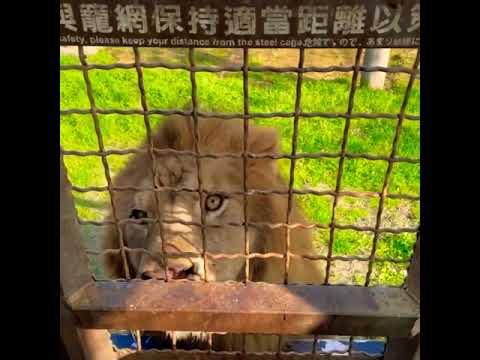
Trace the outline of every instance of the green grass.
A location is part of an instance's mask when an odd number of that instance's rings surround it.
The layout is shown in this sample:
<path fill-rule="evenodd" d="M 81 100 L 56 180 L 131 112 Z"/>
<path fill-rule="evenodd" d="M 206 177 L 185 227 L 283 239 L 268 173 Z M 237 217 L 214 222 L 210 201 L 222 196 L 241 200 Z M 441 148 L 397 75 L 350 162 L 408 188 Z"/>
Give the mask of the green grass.
<path fill-rule="evenodd" d="M 250 112 L 294 111 L 296 74 L 250 73 Z M 96 104 L 100 108 L 141 108 L 135 70 L 91 70 L 90 75 Z M 242 90 L 243 86 L 241 74 L 223 73 L 197 73 L 198 98 L 201 111 L 239 112 L 243 110 Z M 144 76 L 148 105 L 152 108 L 170 109 L 189 107 L 191 90 L 189 73 L 183 70 L 145 69 Z M 386 156 L 390 154 L 396 121 L 391 119 L 352 119 L 346 151 L 353 153 L 366 153 Z M 341 77 L 331 80 L 316 80 L 305 76 L 301 104 L 304 112 L 346 112 L 351 78 Z M 328 152 L 339 152 L 346 119 L 300 118 L 297 153 Z M 100 122 L 106 148 L 122 149 L 137 146 L 146 136 L 142 116 L 101 115 Z M 341 188 L 345 190 L 364 191 L 381 191 L 387 162 L 359 159 L 345 159 Z M 407 79 L 398 77 L 387 90 L 372 90 L 362 87 L 357 88 L 353 112 L 365 112 L 398 113 L 402 103 Z M 297 161 L 295 176 L 295 188 L 335 189 L 338 159 L 302 159 Z M 98 150 L 97 140 L 90 114 L 61 116 L 61 145 L 68 150 Z M 345 197 L 339 202 L 336 215 L 337 223 L 374 226 L 379 199 Z M 106 184 L 102 163 L 98 157 L 82 157 L 66 156 L 65 160 L 71 181 L 77 186 L 101 186 Z M 81 71 L 61 71 L 61 108 L 89 108 Z M 372 244 L 372 233 L 346 230 L 337 230 L 333 249 L 335 255 L 368 255 Z M 383 220 L 399 227 L 414 226 L 419 223 L 419 206 L 416 202 L 387 199 Z M 395 163 L 388 191 L 394 193 L 419 194 L 419 164 L 403 164 Z M 385 235 L 379 238 L 378 255 L 406 259 L 411 255 L 414 238 L 412 234 Z M 76 204 L 80 217 L 100 221 L 109 202 L 107 193 L 76 194 Z M 295 198 L 301 203 L 311 221 L 327 225 L 331 220 L 332 197 L 299 196 Z M 398 156 L 419 158 L 419 122 L 405 120 L 399 143 Z M 401 284 L 405 266 L 378 262 L 374 266 L 374 283 Z M 278 128 L 281 135 L 282 152 L 290 152 L 293 127 L 293 118 L 253 119 L 256 124 Z M 408 114 L 419 115 L 419 82 L 414 85 L 407 109 Z M 92 63 L 109 63 L 119 61 L 112 55 L 113 51 L 102 50 L 88 59 Z M 108 161 L 114 175 L 125 163 L 127 156 L 109 156 Z M 314 236 L 318 246 L 324 249 L 329 239 L 329 231 L 318 231 Z M 79 63 L 76 56 L 61 55 L 61 64 Z M 283 174 L 287 176 L 290 162 L 280 159 L 279 165 Z M 155 127 L 163 120 L 162 116 L 152 116 L 151 121 Z M 203 56 L 204 63 L 211 64 L 210 57 Z"/>

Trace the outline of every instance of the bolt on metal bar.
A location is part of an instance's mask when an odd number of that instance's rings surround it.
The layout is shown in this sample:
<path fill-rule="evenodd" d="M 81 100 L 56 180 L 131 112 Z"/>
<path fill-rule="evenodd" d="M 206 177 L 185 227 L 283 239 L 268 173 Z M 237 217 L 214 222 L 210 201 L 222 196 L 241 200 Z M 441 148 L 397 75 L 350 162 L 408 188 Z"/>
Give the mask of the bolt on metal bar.
<path fill-rule="evenodd" d="M 335 192 L 337 193 L 340 191 L 343 172 L 346 148 L 347 147 L 349 131 L 351 120 L 350 115 L 352 114 L 354 103 L 354 99 L 357 87 L 357 82 L 360 66 L 360 61 L 363 49 L 357 49 L 355 60 L 354 71 L 352 76 L 351 85 L 348 104 L 347 115 L 345 122 L 341 147 L 341 155 L 339 161 L 336 183 Z M 339 197 L 335 194 L 333 201 L 332 212 L 330 226 L 330 230 L 328 248 L 328 258 L 331 258 L 333 251 L 333 246 L 335 235 L 336 212 L 336 208 L 338 204 Z M 328 284 L 330 275 L 331 261 L 327 259 L 325 280 L 324 284 Z"/>
<path fill-rule="evenodd" d="M 96 105 L 88 72 L 88 65 L 84 51 L 83 46 L 78 46 L 78 52 L 80 61 L 82 65 L 83 78 L 85 83 L 87 96 L 90 104 L 91 113 L 93 121 L 99 149 L 100 153 L 105 151 L 98 115 L 96 109 Z M 112 216 L 114 220 L 116 229 L 118 235 L 120 251 L 124 271 L 126 279 L 130 279 L 130 274 L 126 254 L 124 248 L 123 233 L 118 221 L 115 203 L 115 194 L 113 190 L 113 183 L 110 172 L 108 161 L 106 156 L 102 156 L 101 159 L 108 188 L 112 210 Z"/>
<path fill-rule="evenodd" d="M 197 176 L 199 201 L 202 229 L 201 227 L 202 245 L 202 249 L 204 264 L 204 270 L 205 282 L 208 282 L 207 269 L 207 258 L 206 254 L 207 250 L 206 241 L 205 228 L 203 227 L 205 224 L 205 213 L 203 195 L 203 191 L 201 175 L 201 164 L 200 160 L 197 156 L 196 158 Z M 197 93 L 197 88 L 195 72 L 196 71 L 190 70 L 191 90 L 192 114 L 194 125 L 193 133 L 194 141 L 194 150 L 197 155 L 200 155 L 199 146 L 198 104 Z M 189 48 L 189 63 L 191 67 L 195 67 L 195 57 L 194 48 Z"/>
<path fill-rule="evenodd" d="M 301 107 L 302 84 L 303 80 L 303 73 L 298 71 L 296 86 L 296 95 L 294 112 L 295 112 L 293 127 L 292 142 L 290 166 L 287 207 L 286 224 L 290 224 L 293 201 L 293 187 L 295 175 L 295 169 L 296 159 L 293 157 L 296 156 L 299 126 L 299 115 Z M 289 227 L 286 231 L 285 266 L 284 284 L 288 284 L 288 274 L 290 263 L 290 253 L 291 231 Z M 304 48 L 299 48 L 299 57 L 298 68 L 302 69 L 304 64 L 305 52 Z"/>
<path fill-rule="evenodd" d="M 375 229 L 370 256 L 372 260 L 368 263 L 368 270 L 366 275 L 365 286 L 369 286 L 373 269 L 373 260 L 375 256 L 378 241 L 380 233 L 376 230 L 380 229 L 386 195 L 388 191 L 389 182 L 393 168 L 393 162 L 389 160 L 385 175 L 381 193 L 380 194 L 378 209 L 376 217 Z M 395 158 L 397 151 L 404 118 L 404 114 L 408 103 L 415 79 L 420 60 L 420 52 L 418 49 L 415 60 L 413 65 L 411 74 L 406 89 L 399 114 L 395 133 L 390 154 L 390 158 Z"/>
<path fill-rule="evenodd" d="M 144 123 L 146 131 L 148 146 L 148 151 L 151 162 L 152 187 L 156 189 L 156 184 L 155 180 L 156 176 L 156 157 L 154 153 L 154 146 L 151 125 L 148 113 L 148 106 L 144 84 L 143 70 L 140 64 L 141 59 L 140 50 L 136 47 L 134 47 L 135 66 L 137 74 L 138 86 L 140 92 L 142 109 L 145 111 L 144 118 Z M 166 244 L 163 225 L 163 221 L 158 221 L 160 234 L 162 241 L 162 248 L 164 255 L 166 250 Z M 162 212 L 160 202 L 159 193 L 155 191 L 154 193 L 156 209 L 157 209 L 157 215 L 160 219 Z M 168 257 L 163 255 L 165 277 L 165 281 L 168 281 Z"/>

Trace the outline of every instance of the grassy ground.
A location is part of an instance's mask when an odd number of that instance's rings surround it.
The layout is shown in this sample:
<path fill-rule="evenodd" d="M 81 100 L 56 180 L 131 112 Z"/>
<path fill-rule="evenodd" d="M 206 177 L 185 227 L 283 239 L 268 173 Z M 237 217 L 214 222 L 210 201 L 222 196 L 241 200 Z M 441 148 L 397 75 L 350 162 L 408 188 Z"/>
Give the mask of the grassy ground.
<path fill-rule="evenodd" d="M 255 112 L 293 111 L 294 106 L 296 74 L 250 73 L 250 111 Z M 90 72 L 94 95 L 99 108 L 141 108 L 135 70 L 94 70 Z M 308 74 L 303 80 L 302 111 L 346 112 L 351 74 L 337 74 L 326 76 Z M 181 70 L 145 69 L 144 74 L 148 105 L 152 108 L 170 109 L 189 106 L 191 88 L 188 72 Z M 199 104 L 203 111 L 242 112 L 242 74 L 224 73 L 197 73 Z M 396 120 L 386 119 L 371 120 L 352 119 L 347 152 L 389 155 L 396 124 Z M 300 119 L 299 128 L 298 153 L 339 152 L 345 119 Z M 371 90 L 361 87 L 356 92 L 354 112 L 372 112 L 395 113 L 399 111 L 408 79 L 406 75 L 388 75 L 386 90 Z M 120 149 L 138 145 L 145 135 L 142 116 L 106 115 L 100 117 L 105 147 Z M 360 191 L 381 191 L 387 162 L 357 159 L 346 159 L 341 189 Z M 339 159 L 298 160 L 295 176 L 295 188 L 334 189 Z M 98 150 L 92 118 L 88 115 L 61 116 L 61 144 L 66 150 Z M 343 197 L 337 208 L 337 223 L 374 226 L 379 199 Z M 71 181 L 78 186 L 106 185 L 99 157 L 79 157 L 67 156 L 65 160 Z M 419 202 L 387 199 L 382 220 L 382 227 L 410 227 L 419 223 Z M 61 108 L 89 108 L 81 71 L 62 71 L 61 76 Z M 333 255 L 369 255 L 373 239 L 372 233 L 336 230 Z M 391 193 L 419 194 L 419 164 L 398 164 L 394 165 L 389 189 Z M 382 234 L 376 255 L 406 259 L 410 256 L 415 238 L 414 234 Z M 88 193 L 76 195 L 77 210 L 82 218 L 100 221 L 108 204 L 107 194 Z M 316 223 L 329 224 L 331 216 L 332 198 L 309 195 L 297 196 L 310 219 Z M 332 268 L 332 282 L 363 283 L 367 263 L 335 261 Z M 419 158 L 419 122 L 406 120 L 400 138 L 398 156 Z M 386 263 L 374 263 L 373 283 L 398 285 L 402 283 L 406 266 Z M 203 65 L 218 65 L 241 62 L 241 54 L 237 51 L 219 49 L 197 52 L 197 63 Z M 331 56 L 322 56 L 321 50 L 309 50 L 305 62 L 318 65 L 351 64 L 354 53 L 348 49 L 338 53 L 326 52 Z M 277 52 L 269 53 L 265 50 L 252 50 L 251 64 L 296 65 L 296 52 L 289 50 L 280 57 Z M 290 153 L 293 119 L 288 118 L 254 119 L 257 124 L 276 127 L 282 135 L 282 151 Z M 87 59 L 92 63 L 131 62 L 131 52 L 124 49 L 101 50 Z M 185 51 L 153 49 L 145 52 L 145 59 L 187 63 Z M 394 51 L 391 57 L 392 64 L 410 66 L 413 60 L 411 52 Z M 415 84 L 406 113 L 419 115 L 419 81 Z M 320 251 L 324 251 L 329 239 L 328 231 L 318 230 L 314 237 Z M 113 172 L 117 172 L 127 160 L 127 156 L 111 156 L 108 160 Z M 98 231 L 91 227 L 85 227 L 87 235 L 94 249 Z M 78 57 L 71 55 L 61 55 L 61 64 L 78 63 Z M 279 164 L 284 174 L 288 174 L 289 162 L 282 159 Z M 151 121 L 155 126 L 163 120 L 161 116 L 152 116 Z"/>

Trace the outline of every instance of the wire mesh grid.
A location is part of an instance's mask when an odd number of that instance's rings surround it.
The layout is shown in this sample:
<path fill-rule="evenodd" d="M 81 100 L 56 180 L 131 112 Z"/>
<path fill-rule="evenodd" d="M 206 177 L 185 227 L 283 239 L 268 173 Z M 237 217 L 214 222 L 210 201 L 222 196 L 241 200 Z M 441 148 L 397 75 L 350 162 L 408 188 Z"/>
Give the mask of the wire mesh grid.
<path fill-rule="evenodd" d="M 194 48 L 189 49 L 189 65 L 168 64 L 163 62 L 147 63 L 141 61 L 139 48 L 134 48 L 135 64 L 120 64 L 104 65 L 88 64 L 82 47 L 78 47 L 81 65 L 62 65 L 60 70 L 82 70 L 91 109 L 61 109 L 61 115 L 74 114 L 91 114 L 94 121 L 99 147 L 98 151 L 61 150 L 63 155 L 78 156 L 100 156 L 105 172 L 107 186 L 83 187 L 73 186 L 73 190 L 80 193 L 93 192 L 109 192 L 114 215 L 112 221 L 88 221 L 79 219 L 81 224 L 100 225 L 118 225 L 126 223 L 153 222 L 161 224 L 178 222 L 187 225 L 200 227 L 203 232 L 206 227 L 235 226 L 244 227 L 246 233 L 249 227 L 266 226 L 272 229 L 281 228 L 287 229 L 287 245 L 290 229 L 300 228 L 311 229 L 330 229 L 330 240 L 328 246 L 328 255 L 298 255 L 289 253 L 289 244 L 285 253 L 250 254 L 247 240 L 245 247 L 245 254 L 231 254 L 209 253 L 204 246 L 202 255 L 207 262 L 209 257 L 213 259 L 245 257 L 247 265 L 249 259 L 274 257 L 285 258 L 287 269 L 290 257 L 300 256 L 312 260 L 325 260 L 327 272 L 325 283 L 328 284 L 331 262 L 336 260 L 345 261 L 368 261 L 369 265 L 365 285 L 369 285 L 373 262 L 409 263 L 407 260 L 375 256 L 377 240 L 380 234 L 385 233 L 399 234 L 408 232 L 415 233 L 419 231 L 418 227 L 389 228 L 381 227 L 381 221 L 385 198 L 418 201 L 420 196 L 405 194 L 396 194 L 388 193 L 388 186 L 394 163 L 419 164 L 420 158 L 397 157 L 398 144 L 403 120 L 419 120 L 419 116 L 405 114 L 406 108 L 413 84 L 415 80 L 419 63 L 419 51 L 412 69 L 397 67 L 366 67 L 360 65 L 362 49 L 357 50 L 354 66 L 332 66 L 324 68 L 315 67 L 303 68 L 305 49 L 299 49 L 299 64 L 297 68 L 251 67 L 248 63 L 248 49 L 243 49 L 244 63 L 241 67 L 199 67 L 194 64 Z M 140 220 L 134 219 L 116 219 L 115 214 L 114 198 L 117 191 L 151 191 L 155 193 L 162 192 L 198 192 L 201 197 L 215 193 L 204 190 L 199 179 L 200 188 L 149 187 L 127 186 L 121 187 L 113 185 L 107 158 L 111 155 L 126 155 L 147 151 L 155 162 L 155 154 L 173 154 L 195 156 L 199 167 L 201 158 L 241 158 L 245 161 L 249 158 L 289 159 L 291 163 L 288 191 L 247 189 L 244 182 L 244 190 L 240 192 L 229 192 L 230 195 L 244 195 L 244 213 L 248 204 L 248 195 L 264 194 L 288 195 L 288 211 L 285 223 L 275 223 L 233 222 L 222 225 L 214 225 L 206 224 L 203 217 L 201 223 L 177 220 L 172 221 L 149 218 Z M 361 71 L 380 71 L 396 73 L 401 72 L 409 74 L 409 80 L 399 114 L 382 114 L 352 113 L 358 76 Z M 308 71 L 326 72 L 337 71 L 353 71 L 347 113 L 302 113 L 300 107 L 303 74 Z M 295 111 L 291 113 L 249 113 L 248 74 L 251 71 L 297 72 Z M 244 114 L 203 113 L 198 111 L 197 88 L 195 74 L 204 71 L 239 71 L 243 74 Z M 189 70 L 191 76 L 192 92 L 191 97 L 193 111 L 149 109 L 146 98 L 142 68 L 153 68 L 155 67 Z M 138 76 L 138 84 L 141 97 L 142 109 L 123 110 L 119 109 L 97 109 L 92 92 L 92 87 L 88 74 L 91 69 L 111 70 L 115 68 L 135 68 Z M 217 117 L 225 119 L 244 118 L 245 146 L 243 154 L 198 154 L 198 120 L 203 117 Z M 290 117 L 294 119 L 291 154 L 274 154 L 256 155 L 247 152 L 246 143 L 248 137 L 249 119 L 257 118 Z M 396 128 L 390 156 L 350 153 L 346 151 L 349 133 L 350 123 L 353 118 L 375 119 L 379 118 L 397 120 Z M 99 123 L 98 114 L 143 114 L 149 145 L 148 149 L 105 150 Z M 297 153 L 298 125 L 299 119 L 311 117 L 332 118 L 344 118 L 345 122 L 340 153 Z M 195 126 L 195 151 L 181 151 L 170 149 L 155 149 L 151 143 L 152 132 L 149 118 L 152 114 L 192 116 Z M 363 191 L 342 191 L 341 186 L 344 163 L 345 159 L 364 159 L 374 161 L 386 161 L 388 165 L 381 192 Z M 335 190 L 293 189 L 295 173 L 295 162 L 299 159 L 320 159 L 324 158 L 339 158 Z M 330 224 L 290 223 L 292 195 L 313 195 L 334 197 Z M 341 196 L 378 198 L 379 204 L 374 226 L 362 226 L 336 223 L 335 212 L 338 204 L 338 200 Z M 375 235 L 370 256 L 334 256 L 332 252 L 336 229 L 371 232 Z M 120 251 L 124 260 L 126 251 L 147 251 L 143 249 L 130 249 L 121 242 Z M 166 257 L 176 256 L 165 252 Z M 214 194 L 226 195 L 222 191 Z M 187 254 L 194 257 L 199 254 Z"/>
<path fill-rule="evenodd" d="M 299 61 L 297 67 L 251 66 L 249 62 L 249 49 L 243 49 L 243 64 L 239 66 L 196 66 L 195 61 L 195 48 L 188 48 L 188 64 L 173 64 L 165 62 L 143 62 L 139 48 L 133 48 L 135 63 L 119 63 L 104 65 L 88 63 L 83 47 L 78 46 L 80 65 L 61 65 L 61 71 L 76 70 L 82 72 L 90 107 L 86 109 L 60 109 L 60 115 L 79 114 L 91 114 L 98 143 L 98 151 L 79 151 L 71 149 L 61 149 L 62 156 L 100 156 L 108 186 L 71 187 L 78 193 L 98 192 L 109 192 L 113 220 L 95 221 L 78 219 L 79 224 L 100 226 L 114 225 L 119 235 L 119 248 L 104 251 L 120 254 L 126 280 L 131 278 L 127 260 L 127 252 L 150 252 L 145 249 L 129 248 L 124 242 L 121 225 L 127 223 L 158 223 L 161 233 L 163 224 L 174 223 L 199 227 L 201 231 L 203 248 L 201 253 L 184 253 L 180 255 L 167 252 L 164 247 L 162 254 L 166 263 L 175 256 L 203 257 L 205 276 L 209 259 L 224 259 L 245 258 L 245 283 L 249 282 L 249 260 L 256 258 L 276 258 L 285 259 L 284 284 L 288 283 L 290 259 L 294 257 L 326 261 L 325 285 L 329 285 L 332 261 L 359 261 L 369 263 L 364 286 L 370 286 L 374 262 L 409 263 L 410 260 L 376 256 L 378 240 L 381 234 L 419 233 L 419 227 L 381 227 L 386 198 L 419 201 L 419 196 L 397 193 L 389 193 L 388 189 L 394 164 L 399 163 L 419 164 L 420 159 L 397 156 L 401 129 L 405 120 L 418 121 L 421 117 L 405 113 L 419 66 L 419 50 L 412 68 L 398 67 L 367 67 L 360 64 L 363 49 L 357 49 L 354 66 L 304 67 L 305 49 L 299 48 Z M 150 191 L 154 193 L 159 211 L 158 193 L 163 192 L 197 192 L 201 200 L 207 195 L 220 193 L 206 191 L 202 186 L 200 171 L 202 158 L 220 159 L 225 158 L 243 158 L 243 191 L 227 194 L 244 196 L 243 222 L 235 222 L 218 225 L 206 224 L 204 210 L 200 205 L 201 222 L 148 218 L 139 220 L 118 218 L 115 207 L 115 193 L 121 191 Z M 147 152 L 152 162 L 152 173 L 155 174 L 156 155 L 167 154 L 194 156 L 198 177 L 198 188 L 179 188 L 164 186 L 120 187 L 113 184 L 108 158 L 112 155 L 126 155 Z M 359 73 L 372 71 L 407 74 L 409 78 L 399 113 L 353 113 Z M 345 113 L 303 112 L 301 106 L 303 75 L 309 72 L 336 72 L 352 72 L 351 85 L 348 100 L 348 107 Z M 250 111 L 249 96 L 249 72 L 296 73 L 296 90 L 294 112 L 255 113 Z M 199 111 L 196 76 L 200 72 L 240 72 L 243 79 L 243 113 L 235 114 L 205 112 Z M 96 104 L 89 75 L 90 70 L 109 70 L 114 69 L 136 69 L 142 109 L 99 109 Z M 192 110 L 168 109 L 153 109 L 148 106 L 143 73 L 144 68 L 181 69 L 190 72 Z M 290 154 L 256 155 L 248 152 L 247 148 L 250 120 L 254 118 L 275 118 L 293 118 L 293 130 Z M 373 120 L 381 118 L 396 121 L 395 132 L 389 156 L 382 156 L 363 153 L 351 153 L 347 151 L 351 120 L 356 118 Z M 207 117 L 215 117 L 227 120 L 243 118 L 243 153 L 200 154 L 198 146 L 199 141 L 198 122 Z M 146 149 L 135 149 L 109 150 L 105 149 L 99 118 L 102 114 L 143 115 L 148 145 Z M 297 153 L 297 146 L 300 118 L 344 118 L 344 126 L 340 152 Z M 170 149 L 156 149 L 153 144 L 150 116 L 155 115 L 182 115 L 192 117 L 194 125 L 194 151 L 181 151 Z M 247 159 L 290 159 L 288 191 L 249 189 L 246 182 Z M 388 162 L 380 192 L 341 190 L 345 159 L 360 159 Z M 300 159 L 338 159 L 335 190 L 294 189 L 296 161 Z M 291 223 L 292 202 L 293 195 L 329 196 L 334 199 L 329 224 L 312 223 Z M 283 223 L 258 223 L 247 221 L 248 196 L 257 194 L 268 195 L 276 194 L 288 196 L 287 214 Z M 342 196 L 379 199 L 374 226 L 362 226 L 336 223 L 336 212 L 339 201 Z M 208 251 L 205 233 L 207 227 L 231 226 L 244 228 L 245 252 L 236 254 L 213 253 Z M 301 255 L 290 252 L 290 231 L 297 228 L 329 230 L 328 255 Z M 247 235 L 249 227 L 266 226 L 271 229 L 286 228 L 286 248 L 284 253 L 260 253 L 250 252 Z M 333 252 L 336 230 L 349 230 L 374 233 L 369 256 L 335 256 Z M 325 354 L 317 350 L 318 337 L 314 337 L 312 355 Z M 136 332 L 137 350 L 141 349 L 140 333 Z M 353 337 L 350 337 L 348 349 L 344 354 L 351 354 Z M 172 337 L 172 348 L 176 351 L 176 337 Z M 209 333 L 209 347 L 207 352 L 211 351 L 211 333 Z M 169 281 L 167 274 L 164 281 Z M 89 252 L 98 255 L 94 250 Z"/>

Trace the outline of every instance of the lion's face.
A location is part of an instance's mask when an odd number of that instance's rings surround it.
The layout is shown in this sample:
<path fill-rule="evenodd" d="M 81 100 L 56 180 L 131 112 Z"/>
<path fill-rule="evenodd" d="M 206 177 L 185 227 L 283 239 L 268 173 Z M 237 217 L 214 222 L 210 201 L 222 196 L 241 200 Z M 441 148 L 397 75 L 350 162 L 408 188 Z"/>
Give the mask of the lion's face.
<path fill-rule="evenodd" d="M 243 195 L 224 195 L 223 192 L 237 192 L 243 190 L 242 169 L 241 159 L 200 159 L 202 188 L 212 194 L 204 194 L 201 203 L 198 192 L 175 191 L 157 192 L 157 200 L 154 193 L 148 192 L 136 193 L 130 216 L 136 218 L 157 218 L 159 206 L 160 217 L 163 221 L 163 230 L 158 223 L 127 224 L 124 231 L 129 247 L 148 249 L 154 256 L 145 253 L 130 261 L 136 277 L 147 279 L 151 278 L 164 279 L 166 275 L 173 278 L 188 278 L 194 280 L 205 279 L 205 265 L 201 256 L 204 237 L 208 253 L 245 253 L 245 241 L 244 228 L 240 226 L 229 226 L 224 224 L 233 223 L 241 224 L 243 220 Z M 191 157 L 178 156 L 164 158 L 157 167 L 156 185 L 167 187 L 197 189 L 198 185 L 196 162 Z M 212 281 L 240 280 L 243 276 L 244 259 L 213 259 L 209 258 L 207 262 L 207 280 Z M 164 249 L 169 253 L 195 253 L 199 256 L 169 258 L 166 272 L 162 254 Z M 202 224 L 201 209 L 202 207 L 206 226 L 203 235 L 201 227 L 193 224 Z M 255 241 L 255 237 L 249 235 L 250 241 Z M 213 225 L 224 225 L 226 226 L 210 227 Z M 256 247 L 251 243 L 250 247 Z"/>
<path fill-rule="evenodd" d="M 245 230 L 243 226 L 233 226 L 228 224 L 244 224 L 244 204 L 243 194 L 231 194 L 244 191 L 243 145 L 243 122 L 234 120 L 200 119 L 198 148 L 201 154 L 234 154 L 234 157 L 213 158 L 205 157 L 200 158 L 202 189 L 210 193 L 202 195 L 202 202 L 197 191 L 170 191 L 171 188 L 199 189 L 196 157 L 184 154 L 194 150 L 192 120 L 185 118 L 176 118 L 165 122 L 155 135 L 153 141 L 155 149 L 173 149 L 184 153 L 177 154 L 155 153 L 155 169 L 153 177 L 151 158 L 148 153 L 137 154 L 114 180 L 115 186 L 150 188 L 154 185 L 163 191 L 151 192 L 119 191 L 115 193 L 116 215 L 117 219 L 134 218 L 141 222 L 141 218 L 162 219 L 162 228 L 158 222 L 130 223 L 122 222 L 123 243 L 130 249 L 127 254 L 131 277 L 147 279 L 163 279 L 168 278 L 217 281 L 245 280 L 245 257 L 219 259 L 208 255 L 206 265 L 201 255 L 206 244 L 207 253 L 240 254 L 245 253 Z M 259 223 L 277 223 L 286 221 L 287 207 L 287 196 L 252 193 L 248 195 L 247 216 L 249 223 L 247 237 L 250 253 L 284 252 L 286 231 L 281 228 L 272 229 Z M 273 129 L 250 126 L 247 151 L 254 156 L 247 159 L 247 190 L 287 190 L 286 184 L 279 176 L 276 160 L 258 155 L 278 154 L 278 135 Z M 249 263 L 249 276 L 252 281 L 283 283 L 285 265 L 283 259 L 275 258 L 266 260 L 252 259 Z M 107 272 L 113 278 L 124 277 L 123 263 L 120 255 L 118 233 L 114 227 L 109 227 L 104 237 L 102 246 L 106 250 L 105 263 Z M 291 258 L 289 281 L 300 283 L 321 283 L 323 279 L 321 264 Z M 311 230 L 298 228 L 291 231 L 290 251 L 300 254 L 312 254 Z M 177 333 L 177 340 L 184 339 L 193 343 L 206 341 L 206 333 Z M 306 223 L 300 209 L 293 203 L 291 222 L 296 223 Z M 179 255 L 174 258 L 169 256 L 168 263 L 164 261 L 164 251 Z M 276 347 L 278 341 L 275 337 L 274 347 L 251 347 L 259 351 Z M 204 229 L 196 225 L 202 223 L 201 208 L 204 214 Z"/>
<path fill-rule="evenodd" d="M 194 280 L 205 279 L 212 281 L 243 280 L 245 258 L 240 256 L 233 258 L 215 258 L 207 256 L 206 265 L 202 256 L 205 241 L 207 253 L 241 254 L 245 252 L 244 205 L 243 195 L 238 193 L 244 190 L 243 167 L 243 127 L 241 122 L 201 119 L 199 133 L 199 150 L 201 154 L 219 154 L 232 153 L 237 156 L 217 158 L 203 157 L 199 159 L 201 172 L 201 187 L 205 192 L 200 200 L 198 178 L 197 158 L 187 154 L 155 154 L 155 175 L 152 179 L 152 164 L 148 154 L 139 155 L 127 165 L 126 170 L 115 181 L 117 185 L 151 188 L 153 184 L 163 191 L 119 192 L 116 198 L 118 218 L 123 219 L 128 217 L 138 219 L 162 219 L 162 227 L 158 222 L 124 223 L 123 228 L 124 244 L 131 249 L 143 249 L 149 252 L 129 251 L 128 258 L 133 277 L 146 279 L 185 278 Z M 193 152 L 192 123 L 185 119 L 176 119 L 165 124 L 154 137 L 155 148 Z M 273 189 L 278 178 L 275 161 L 270 159 L 247 159 L 247 189 Z M 255 154 L 274 153 L 277 149 L 277 135 L 272 129 L 251 127 L 248 144 L 248 151 Z M 248 207 L 249 221 L 262 221 L 260 213 L 268 213 L 270 202 L 265 198 L 259 202 L 258 196 L 249 196 Z M 258 228 L 249 227 L 247 235 L 250 251 L 259 251 Z M 103 247 L 118 247 L 118 235 L 109 233 Z M 165 252 L 172 254 L 191 253 L 187 256 L 169 257 L 167 267 L 165 263 Z M 176 189 L 187 188 L 195 191 L 170 191 L 171 187 Z M 203 210 L 205 228 L 198 226 L 202 221 Z M 118 255 L 116 260 L 110 260 L 110 264 L 119 264 Z M 231 222 L 241 226 L 231 226 Z"/>

